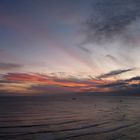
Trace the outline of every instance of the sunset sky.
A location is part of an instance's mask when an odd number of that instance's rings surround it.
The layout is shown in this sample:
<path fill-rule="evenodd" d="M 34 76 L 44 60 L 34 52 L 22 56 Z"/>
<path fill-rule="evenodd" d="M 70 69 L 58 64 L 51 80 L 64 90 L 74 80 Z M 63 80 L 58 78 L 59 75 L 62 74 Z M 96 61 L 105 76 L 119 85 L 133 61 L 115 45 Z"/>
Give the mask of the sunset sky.
<path fill-rule="evenodd" d="M 27 95 L 34 94 L 41 94 L 81 92 L 107 92 L 134 91 L 132 92 L 140 91 L 140 32 L 140 0 L 21 0 L 0 0 L 0 94 L 3 95 L 18 95 L 23 94 Z"/>

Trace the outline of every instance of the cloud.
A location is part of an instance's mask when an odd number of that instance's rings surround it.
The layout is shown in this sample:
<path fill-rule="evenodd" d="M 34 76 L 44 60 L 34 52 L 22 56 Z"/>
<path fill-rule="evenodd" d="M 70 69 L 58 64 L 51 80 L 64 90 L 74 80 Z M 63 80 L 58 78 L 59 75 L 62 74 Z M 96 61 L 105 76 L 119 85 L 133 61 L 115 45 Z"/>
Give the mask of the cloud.
<path fill-rule="evenodd" d="M 85 23 L 83 27 L 85 37 L 83 40 L 85 46 L 91 45 L 90 49 L 94 51 L 95 52 L 92 52 L 91 58 L 94 57 L 92 60 L 95 68 L 100 69 L 103 65 L 105 69 L 109 69 L 113 68 L 114 69 L 118 68 L 119 69 L 123 67 L 129 68 L 139 66 L 139 63 L 137 61 L 140 57 L 136 54 L 139 50 L 139 41 L 138 37 L 140 34 L 140 2 L 137 0 L 112 0 L 93 0 L 92 3 L 91 9 L 91 13 L 89 16 L 89 18 L 85 19 Z M 88 51 L 84 50 L 83 51 L 88 53 Z M 89 55 L 87 58 L 90 59 Z M 108 62 L 109 59 L 109 64 Z"/>
<path fill-rule="evenodd" d="M 8 74 L 4 74 L 1 76 L 0 85 L 0 91 L 4 91 L 6 93 L 14 93 L 18 94 L 22 93 L 31 94 L 29 93 L 42 94 L 61 93 L 83 92 L 85 93 L 87 92 L 91 92 L 96 93 L 94 92 L 108 93 L 106 92 L 112 93 L 110 92 L 122 93 L 122 91 L 127 92 L 130 90 L 131 92 L 134 91 L 138 91 L 140 88 L 140 78 L 139 76 L 130 78 L 130 79 L 113 81 L 100 78 L 100 79 L 91 78 L 85 79 L 86 78 L 81 79 L 65 77 L 61 78 L 56 76 L 52 76 L 48 74 L 30 73 L 6 73 Z M 124 72 L 130 71 L 133 69 L 128 69 L 124 70 L 119 70 L 111 72 L 107 74 L 103 74 L 106 75 L 101 77 L 107 77 L 116 75 L 120 74 Z"/>
<path fill-rule="evenodd" d="M 107 82 L 107 84 L 99 85 L 99 87 L 103 88 L 107 87 L 106 88 L 119 89 L 120 91 L 121 88 L 126 86 L 127 84 L 127 82 L 122 80 L 120 81 L 116 81 L 108 84 Z"/>
<path fill-rule="evenodd" d="M 81 82 L 78 80 L 71 79 L 67 78 L 68 79 L 63 78 L 59 79 L 58 77 L 50 76 L 46 74 L 45 76 L 45 74 L 31 73 L 8 73 L 2 77 L 6 80 L 15 81 L 25 82 L 38 83 L 40 83 L 50 85 L 56 85 L 61 86 L 72 87 L 79 86 L 83 87 L 81 86 L 86 86 L 86 83 L 82 82 Z"/>
<path fill-rule="evenodd" d="M 76 90 L 72 88 L 58 86 L 56 85 L 47 85 L 49 86 L 45 85 L 41 85 L 40 84 L 36 85 L 31 85 L 33 86 L 29 87 L 29 90 L 32 90 L 38 92 L 42 94 L 43 93 L 52 94 L 57 93 L 58 94 L 65 93 L 76 92 Z"/>
<path fill-rule="evenodd" d="M 89 54 L 93 54 L 92 53 L 88 48 L 81 46 L 78 47 L 78 48 L 85 52 Z"/>
<path fill-rule="evenodd" d="M 0 84 L 10 84 L 15 83 L 13 84 L 21 83 L 23 82 L 11 80 L 0 80 Z"/>
<path fill-rule="evenodd" d="M 122 94 L 123 92 L 128 93 L 136 94 L 135 93 L 135 91 L 140 91 L 140 78 L 138 75 L 137 77 L 133 77 L 129 79 L 123 80 L 113 81 L 115 82 L 99 85 L 97 86 L 100 88 L 108 88 L 113 91 L 119 94 L 120 93 Z"/>
<path fill-rule="evenodd" d="M 96 77 L 99 78 L 108 78 L 116 76 L 121 74 L 124 73 L 134 70 L 134 68 L 132 69 L 131 67 L 131 69 L 117 70 L 112 71 L 108 73 L 102 74 Z"/>
<path fill-rule="evenodd" d="M 19 64 L 9 63 L 0 62 L 0 70 L 8 70 L 20 68 L 23 66 Z"/>
<path fill-rule="evenodd" d="M 107 58 L 108 58 L 117 64 L 119 64 L 119 63 L 116 57 L 112 55 L 109 54 L 104 56 Z"/>
<path fill-rule="evenodd" d="M 11 90 L 11 91 L 19 89 L 21 93 L 24 87 L 24 93 L 25 91 L 30 93 L 31 92 L 35 92 L 44 93 L 47 91 L 54 93 L 63 93 L 67 91 L 68 92 L 83 92 L 89 90 L 99 90 L 101 89 L 96 89 L 96 86 L 100 84 L 105 83 L 105 81 L 96 79 L 83 79 L 67 77 L 58 77 L 54 75 L 53 76 L 48 74 L 30 73 L 6 73 L 8 74 L 3 74 L 1 77 L 0 83 L 6 86 L 5 87 L 4 89 L 7 91 Z M 17 87 L 21 86 L 20 87 L 20 88 Z"/>
<path fill-rule="evenodd" d="M 87 36 L 88 40 L 93 41 L 97 41 L 97 42 L 108 39 L 112 38 L 117 35 L 120 35 L 127 38 L 128 37 L 127 34 L 124 34 L 125 29 L 132 23 L 136 21 L 139 17 L 140 19 L 140 1 L 138 0 L 113 0 L 115 1 L 109 0 L 105 0 L 107 1 L 101 0 L 94 0 L 93 3 L 93 11 L 90 18 L 87 21 L 87 29 L 88 27 Z"/>
<path fill-rule="evenodd" d="M 137 77 L 133 77 L 127 81 L 140 81 L 140 76 L 135 76 Z"/>

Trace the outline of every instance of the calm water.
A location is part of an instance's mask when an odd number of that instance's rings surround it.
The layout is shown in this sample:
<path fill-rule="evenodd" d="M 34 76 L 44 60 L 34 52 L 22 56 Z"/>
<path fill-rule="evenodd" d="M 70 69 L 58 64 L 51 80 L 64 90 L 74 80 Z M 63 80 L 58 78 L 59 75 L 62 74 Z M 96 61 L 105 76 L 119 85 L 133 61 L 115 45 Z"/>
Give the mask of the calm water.
<path fill-rule="evenodd" d="M 59 97 L 7 97 L 0 97 L 0 140 L 64 140 L 70 139 L 73 140 L 120 140 L 132 140 L 140 140 L 140 97 L 122 97 L 104 96 L 106 97 L 94 96 L 79 95 L 63 96 L 62 95 Z"/>

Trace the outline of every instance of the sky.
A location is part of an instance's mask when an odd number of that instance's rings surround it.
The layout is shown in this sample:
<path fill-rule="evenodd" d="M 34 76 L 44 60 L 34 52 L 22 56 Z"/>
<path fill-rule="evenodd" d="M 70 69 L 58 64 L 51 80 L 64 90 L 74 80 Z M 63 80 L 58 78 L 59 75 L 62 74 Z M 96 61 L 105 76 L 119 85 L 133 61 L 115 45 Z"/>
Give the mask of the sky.
<path fill-rule="evenodd" d="M 21 1 L 17 0 L 0 0 L 0 95 L 27 95 L 50 94 L 56 93 L 87 92 L 125 92 L 132 91 L 132 93 L 138 92 L 140 89 L 140 61 L 140 57 L 139 53 L 140 49 L 140 0 L 67 0 L 25 0 Z"/>

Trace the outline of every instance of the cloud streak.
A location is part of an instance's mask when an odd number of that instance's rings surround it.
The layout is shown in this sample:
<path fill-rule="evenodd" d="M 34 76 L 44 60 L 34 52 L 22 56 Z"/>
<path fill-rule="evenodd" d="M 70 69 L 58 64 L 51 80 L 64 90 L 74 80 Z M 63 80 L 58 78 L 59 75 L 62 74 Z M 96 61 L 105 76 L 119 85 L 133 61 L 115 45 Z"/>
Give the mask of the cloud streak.
<path fill-rule="evenodd" d="M 89 54 L 92 54 L 92 52 L 87 48 L 83 46 L 79 46 L 79 50 L 80 49 L 85 52 Z"/>
<path fill-rule="evenodd" d="M 0 70 L 6 70 L 17 69 L 22 67 L 23 66 L 19 64 L 9 63 L 0 62 Z"/>
<path fill-rule="evenodd" d="M 133 69 L 129 69 L 119 70 L 115 70 L 108 73 L 102 74 L 96 77 L 100 79 L 101 78 L 108 78 L 116 76 L 121 74 L 124 73 L 134 70 L 134 67 Z"/>

